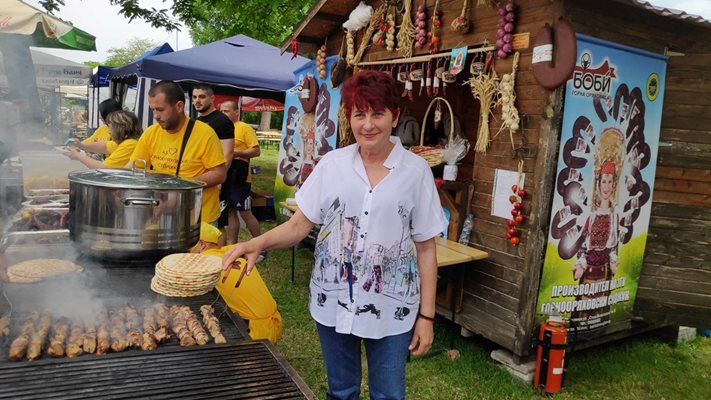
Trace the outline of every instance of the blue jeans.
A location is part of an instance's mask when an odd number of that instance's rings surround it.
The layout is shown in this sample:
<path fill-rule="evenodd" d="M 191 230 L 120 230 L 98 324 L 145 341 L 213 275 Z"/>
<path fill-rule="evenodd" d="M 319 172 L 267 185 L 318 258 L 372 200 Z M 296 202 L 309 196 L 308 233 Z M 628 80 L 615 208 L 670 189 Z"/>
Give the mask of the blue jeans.
<path fill-rule="evenodd" d="M 327 373 L 328 383 L 327 399 L 352 400 L 359 399 L 362 374 L 361 359 L 361 340 L 365 345 L 368 367 L 368 377 L 370 398 L 376 400 L 394 400 L 405 399 L 405 368 L 409 352 L 408 347 L 412 337 L 413 331 L 380 339 L 364 339 L 353 335 L 336 333 L 335 328 L 326 326 L 316 323 Z"/>

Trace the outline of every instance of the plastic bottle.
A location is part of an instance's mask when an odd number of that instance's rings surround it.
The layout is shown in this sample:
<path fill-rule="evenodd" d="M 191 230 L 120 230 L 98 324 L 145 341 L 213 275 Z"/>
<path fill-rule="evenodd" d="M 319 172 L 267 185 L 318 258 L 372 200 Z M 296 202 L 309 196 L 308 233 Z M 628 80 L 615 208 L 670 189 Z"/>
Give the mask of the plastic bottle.
<path fill-rule="evenodd" d="M 461 234 L 458 241 L 460 244 L 467 245 L 469 244 L 469 238 L 472 232 L 474 215 L 473 213 L 470 213 L 465 220 L 463 226 Z"/>

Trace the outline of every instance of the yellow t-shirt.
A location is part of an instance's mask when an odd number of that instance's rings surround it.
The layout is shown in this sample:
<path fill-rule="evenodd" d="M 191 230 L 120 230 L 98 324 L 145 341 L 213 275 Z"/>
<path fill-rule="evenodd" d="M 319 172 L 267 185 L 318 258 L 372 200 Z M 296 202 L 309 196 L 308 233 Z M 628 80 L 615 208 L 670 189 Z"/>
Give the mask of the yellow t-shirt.
<path fill-rule="evenodd" d="M 141 136 L 129 161 L 137 159 L 147 160 L 147 168 L 157 173 L 175 174 L 179 155 L 188 120 L 186 119 L 179 132 L 174 134 L 167 132 L 156 123 L 147 128 Z M 224 154 L 219 140 L 213 129 L 208 125 L 200 121 L 196 121 L 184 152 L 179 175 L 186 178 L 193 178 L 213 168 L 225 163 Z M 220 214 L 218 185 L 203 189 L 203 194 L 201 215 L 202 221 L 210 223 L 216 220 Z"/>
<path fill-rule="evenodd" d="M 235 124 L 235 139 L 234 152 L 242 151 L 259 145 L 255 130 L 251 126 L 246 123 L 238 120 Z M 246 182 L 251 183 L 252 179 L 251 168 L 248 168 L 248 174 Z M 238 157 L 234 159 L 245 161 L 249 163 L 250 159 Z"/>
<path fill-rule="evenodd" d="M 94 142 L 111 141 L 109 130 L 107 125 L 102 125 L 96 129 L 92 135 L 82 141 L 83 144 Z"/>
<path fill-rule="evenodd" d="M 109 143 L 114 143 L 115 150 L 111 152 L 109 157 L 105 159 L 103 163 L 105 167 L 110 168 L 123 168 L 128 162 L 135 148 L 138 141 L 135 139 L 127 139 L 120 143 L 116 145 L 114 141 L 107 142 L 107 148 L 108 148 Z"/>
<path fill-rule="evenodd" d="M 113 153 L 119 146 L 117 143 L 112 140 L 110 140 L 106 142 L 106 150 L 107 150 L 106 154 L 109 155 Z"/>
<path fill-rule="evenodd" d="M 282 331 L 282 318 L 278 310 L 277 305 L 269 290 L 255 267 L 251 272 L 249 276 L 245 275 L 239 287 L 235 289 L 234 287 L 240 275 L 240 271 L 232 269 L 225 283 L 220 279 L 216 285 L 217 290 L 230 308 L 244 319 L 249 320 L 250 337 L 255 340 L 266 338 L 274 343 L 279 339 Z M 230 245 L 225 247 L 207 250 L 202 253 L 222 257 Z M 225 276 L 223 271 L 220 276 Z"/>

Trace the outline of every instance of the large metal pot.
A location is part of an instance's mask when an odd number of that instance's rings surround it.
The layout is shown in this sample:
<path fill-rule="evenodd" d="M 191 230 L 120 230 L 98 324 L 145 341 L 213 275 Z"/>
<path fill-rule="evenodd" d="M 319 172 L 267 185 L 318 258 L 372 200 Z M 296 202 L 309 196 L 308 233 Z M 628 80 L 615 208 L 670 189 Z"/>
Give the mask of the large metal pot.
<path fill-rule="evenodd" d="M 170 175 L 139 172 L 135 169 L 102 169 L 70 172 L 69 176 L 70 188 L 69 230 L 71 239 L 79 248 L 81 252 L 105 259 L 146 259 L 157 258 L 170 253 L 187 251 L 198 242 L 199 238 L 203 183 Z"/>

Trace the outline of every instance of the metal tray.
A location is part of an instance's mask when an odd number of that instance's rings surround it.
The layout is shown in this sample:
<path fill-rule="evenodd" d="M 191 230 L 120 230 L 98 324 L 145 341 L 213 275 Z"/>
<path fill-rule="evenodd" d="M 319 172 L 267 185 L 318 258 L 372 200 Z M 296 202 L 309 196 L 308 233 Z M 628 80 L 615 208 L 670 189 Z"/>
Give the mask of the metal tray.
<path fill-rule="evenodd" d="M 57 246 L 65 247 L 71 243 L 68 229 L 61 230 L 29 231 L 5 232 L 0 243 L 0 252 L 8 253 L 11 252 L 26 251 L 37 254 L 38 248 Z"/>

